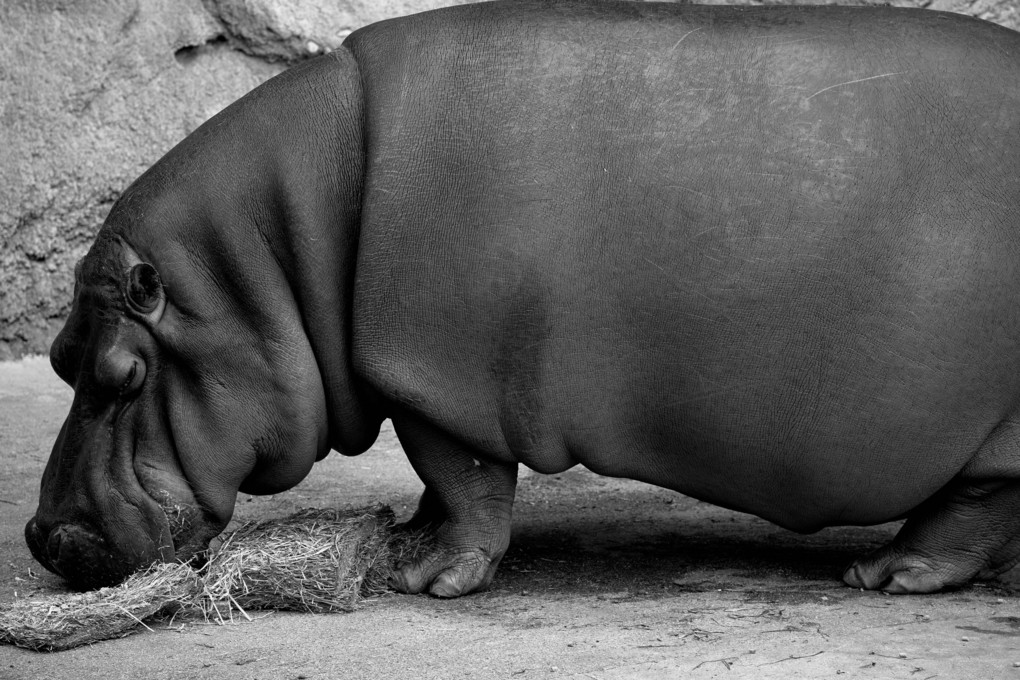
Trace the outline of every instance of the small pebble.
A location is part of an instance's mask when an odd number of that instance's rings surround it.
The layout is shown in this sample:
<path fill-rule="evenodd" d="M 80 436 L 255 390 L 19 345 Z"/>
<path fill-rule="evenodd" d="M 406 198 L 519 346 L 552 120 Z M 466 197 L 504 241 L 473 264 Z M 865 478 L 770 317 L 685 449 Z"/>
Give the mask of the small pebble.
<path fill-rule="evenodd" d="M 1012 666 L 1015 668 L 1020 668 L 1020 661 L 1016 662 L 1013 662 Z"/>
<path fill-rule="evenodd" d="M 898 655 L 899 658 L 903 659 L 907 658 L 907 654 L 903 652 L 900 652 Z"/>
<path fill-rule="evenodd" d="M 967 636 L 962 636 L 960 641 L 967 642 L 969 641 L 969 637 Z"/>
<path fill-rule="evenodd" d="M 306 48 L 309 54 L 317 54 L 320 50 L 320 45 L 314 41 L 308 41 L 306 44 Z"/>

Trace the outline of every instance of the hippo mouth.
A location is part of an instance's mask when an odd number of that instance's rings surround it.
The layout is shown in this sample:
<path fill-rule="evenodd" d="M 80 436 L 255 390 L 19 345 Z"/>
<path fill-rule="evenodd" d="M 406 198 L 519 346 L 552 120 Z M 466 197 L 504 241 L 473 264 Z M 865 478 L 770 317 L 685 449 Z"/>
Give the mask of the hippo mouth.
<path fill-rule="evenodd" d="M 218 532 L 210 529 L 207 522 L 203 521 L 204 512 L 198 506 L 182 503 L 165 490 L 153 494 L 153 498 L 160 507 L 165 515 L 170 534 L 170 541 L 174 552 L 173 559 L 178 562 L 187 563 L 198 566 L 205 561 L 210 541 Z"/>
<path fill-rule="evenodd" d="M 25 538 L 32 554 L 36 560 L 50 571 L 67 580 L 72 587 L 78 590 L 88 590 L 118 582 L 128 576 L 103 537 L 91 529 L 79 524 L 64 523 L 48 529 L 41 526 L 36 518 L 32 518 L 25 527 Z M 73 571 L 68 569 L 69 564 L 75 566 Z"/>
<path fill-rule="evenodd" d="M 162 485 L 172 476 L 158 473 L 150 468 L 136 479 L 135 491 L 125 494 L 134 499 L 124 504 L 124 495 L 116 492 L 107 493 L 106 498 L 90 505 L 91 512 L 79 507 L 42 507 L 25 527 L 25 538 L 34 557 L 49 570 L 67 580 L 74 589 L 87 590 L 119 583 L 135 572 L 156 563 L 176 561 L 197 564 L 203 561 L 210 540 L 218 532 L 208 521 L 206 514 L 193 497 L 184 480 Z M 104 521 L 96 524 L 97 517 Z"/>
<path fill-rule="evenodd" d="M 53 526 L 41 525 L 37 518 L 32 518 L 25 527 L 25 538 L 31 552 L 37 561 L 50 571 L 62 577 L 76 590 L 90 590 L 101 587 L 116 585 L 138 570 L 154 563 L 175 560 L 175 551 L 168 541 L 158 543 L 145 541 L 137 545 L 116 544 L 102 532 L 89 525 L 75 522 L 59 523 Z"/>
<path fill-rule="evenodd" d="M 87 590 L 119 583 L 135 572 L 155 563 L 177 561 L 198 566 L 205 561 L 210 536 L 201 520 L 202 514 L 198 508 L 177 502 L 168 491 L 160 491 L 152 498 L 165 516 L 165 522 L 156 535 L 138 545 L 116 545 L 101 531 L 81 523 L 60 523 L 46 529 L 34 518 L 25 526 L 25 537 L 33 556 L 50 571 L 66 579 L 77 590 Z"/>

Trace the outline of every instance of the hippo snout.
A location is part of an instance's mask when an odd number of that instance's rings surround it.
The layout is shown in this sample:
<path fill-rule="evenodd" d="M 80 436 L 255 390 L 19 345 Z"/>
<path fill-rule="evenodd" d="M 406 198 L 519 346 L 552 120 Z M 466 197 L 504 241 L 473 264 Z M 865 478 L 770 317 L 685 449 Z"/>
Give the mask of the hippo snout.
<path fill-rule="evenodd" d="M 119 563 L 107 548 L 103 538 L 88 528 L 74 524 L 62 523 L 50 528 L 42 527 L 34 517 L 27 524 L 25 530 L 26 541 L 34 557 L 49 570 L 67 579 L 74 588 L 85 590 L 116 584 L 129 574 L 123 563 Z"/>

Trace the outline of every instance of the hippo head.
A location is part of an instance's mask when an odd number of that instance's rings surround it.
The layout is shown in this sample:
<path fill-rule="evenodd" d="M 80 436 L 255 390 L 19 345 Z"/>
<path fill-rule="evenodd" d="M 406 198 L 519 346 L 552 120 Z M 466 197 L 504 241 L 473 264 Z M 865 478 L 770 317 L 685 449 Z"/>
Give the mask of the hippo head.
<path fill-rule="evenodd" d="M 45 470 L 37 513 L 26 527 L 27 543 L 36 559 L 80 589 L 110 584 L 155 561 L 186 560 L 196 555 L 229 521 L 238 489 L 256 493 L 273 493 L 299 482 L 315 459 L 327 450 L 323 390 L 299 322 L 291 330 L 277 322 L 255 329 L 261 321 L 224 308 L 237 301 L 218 290 L 210 296 L 209 272 L 162 270 L 106 228 L 77 268 L 72 314 L 50 350 L 53 369 L 76 393 Z M 228 288 L 236 277 L 223 276 L 219 284 Z"/>
<path fill-rule="evenodd" d="M 54 369 L 75 391 L 74 399 L 43 475 L 38 510 L 26 527 L 27 544 L 39 562 L 80 588 L 111 584 L 154 562 L 192 559 L 231 519 L 237 492 L 276 493 L 296 484 L 330 448 L 352 456 L 370 447 L 382 418 L 367 415 L 351 373 L 348 319 L 353 282 L 363 166 L 360 79 L 352 56 L 340 51 L 289 69 L 217 114 L 140 177 L 115 203 L 93 246 L 77 267 L 72 312 L 50 351 Z M 323 92 L 330 92 L 329 116 L 323 115 Z"/>

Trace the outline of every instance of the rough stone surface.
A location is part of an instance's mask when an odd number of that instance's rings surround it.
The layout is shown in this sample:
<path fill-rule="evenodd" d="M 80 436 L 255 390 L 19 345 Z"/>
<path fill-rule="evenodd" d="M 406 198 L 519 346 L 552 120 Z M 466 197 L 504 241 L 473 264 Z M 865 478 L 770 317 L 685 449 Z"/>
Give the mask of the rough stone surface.
<path fill-rule="evenodd" d="M 299 2 L 295 0 L 206 0 L 206 8 L 224 25 L 232 46 L 243 52 L 273 60 L 281 60 L 291 63 L 338 47 L 349 33 L 359 27 L 384 19 L 457 4 L 464 4 L 470 0 L 347 0 L 343 2 Z"/>
<path fill-rule="evenodd" d="M 16 0 L 0 3 L 0 252 L 0 358 L 45 351 L 67 312 L 71 296 L 73 264 L 81 257 L 119 192 L 154 161 L 211 115 L 283 67 L 237 53 L 216 42 L 223 29 L 197 0 L 108 0 L 93 2 Z"/>
<path fill-rule="evenodd" d="M 461 0 L 80 0 L 3 0 L 0 4 L 0 359 L 45 352 L 68 310 L 72 292 L 72 265 L 81 257 L 116 197 L 136 176 L 216 111 L 295 61 L 337 47 L 350 30 L 374 21 L 456 3 Z M 1012 0 L 892 0 L 892 5 L 958 11 L 1020 29 L 1020 4 Z M 788 0 L 709 0 L 719 4 L 793 4 Z M 883 0 L 858 0 L 857 4 L 890 4 Z M 852 4 L 844 0 L 819 0 L 831 4 Z"/>

